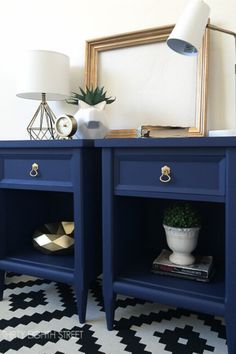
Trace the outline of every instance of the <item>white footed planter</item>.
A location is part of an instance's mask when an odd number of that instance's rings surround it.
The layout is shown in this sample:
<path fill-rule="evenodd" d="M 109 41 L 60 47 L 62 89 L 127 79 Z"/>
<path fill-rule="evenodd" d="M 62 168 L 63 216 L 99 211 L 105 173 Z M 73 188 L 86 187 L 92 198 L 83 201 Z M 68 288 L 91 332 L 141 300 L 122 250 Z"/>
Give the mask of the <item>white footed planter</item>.
<path fill-rule="evenodd" d="M 195 248 L 197 244 L 200 227 L 190 228 L 176 228 L 165 225 L 163 225 L 166 235 L 167 243 L 169 247 L 173 252 L 170 256 L 169 259 L 172 263 L 180 265 L 189 265 L 194 263 L 195 257 L 191 253 Z"/>
<path fill-rule="evenodd" d="M 105 111 L 106 101 L 101 102 L 97 105 L 91 106 L 80 100 L 79 105 L 79 109 L 74 116 L 77 122 L 77 130 L 73 138 L 86 139 L 95 139 L 104 138 L 106 134 L 107 134 L 109 130 L 107 126 L 106 112 Z"/>

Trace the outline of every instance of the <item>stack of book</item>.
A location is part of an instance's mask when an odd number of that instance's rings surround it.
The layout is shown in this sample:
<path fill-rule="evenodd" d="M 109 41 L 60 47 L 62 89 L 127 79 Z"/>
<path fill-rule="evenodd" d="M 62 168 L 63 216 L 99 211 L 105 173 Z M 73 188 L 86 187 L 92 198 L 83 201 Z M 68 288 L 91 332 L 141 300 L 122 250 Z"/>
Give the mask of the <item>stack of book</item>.
<path fill-rule="evenodd" d="M 149 138 L 156 138 L 175 137 L 180 137 L 189 136 L 189 128 L 180 127 L 174 126 L 176 127 L 168 126 L 158 126 L 146 125 L 142 125 L 141 128 L 141 135 L 142 137 L 146 136 L 142 133 L 145 132 Z M 147 133 L 148 131 L 148 135 Z"/>
<path fill-rule="evenodd" d="M 163 249 L 159 256 L 153 261 L 152 266 L 152 272 L 158 274 L 167 275 L 184 278 L 189 279 L 206 282 L 210 280 L 212 275 L 213 267 L 213 256 L 197 256 L 194 264 L 186 266 L 178 265 L 171 262 L 169 258 L 171 251 Z"/>
<path fill-rule="evenodd" d="M 110 130 L 105 137 L 105 138 L 109 139 L 116 138 L 137 138 L 137 133 L 136 129 L 118 129 L 116 130 Z"/>
<path fill-rule="evenodd" d="M 143 125 L 136 129 L 118 129 L 110 130 L 105 137 L 105 138 L 109 139 L 116 138 L 137 138 L 144 137 L 149 138 L 180 137 L 189 136 L 189 128 L 180 127 L 162 126 Z"/>

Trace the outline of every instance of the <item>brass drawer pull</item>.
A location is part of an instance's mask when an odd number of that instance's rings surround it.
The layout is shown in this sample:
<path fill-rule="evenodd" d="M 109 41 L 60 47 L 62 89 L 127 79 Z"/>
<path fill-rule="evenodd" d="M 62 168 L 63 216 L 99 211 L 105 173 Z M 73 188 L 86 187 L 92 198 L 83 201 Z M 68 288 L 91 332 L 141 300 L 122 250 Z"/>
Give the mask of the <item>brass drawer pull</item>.
<path fill-rule="evenodd" d="M 36 177 L 38 175 L 38 171 L 39 167 L 37 163 L 33 163 L 32 166 L 32 168 L 29 174 L 30 174 L 31 177 Z"/>
<path fill-rule="evenodd" d="M 171 178 L 170 173 L 171 170 L 170 167 L 166 166 L 164 166 L 161 168 L 161 172 L 160 181 L 164 183 L 170 182 Z"/>

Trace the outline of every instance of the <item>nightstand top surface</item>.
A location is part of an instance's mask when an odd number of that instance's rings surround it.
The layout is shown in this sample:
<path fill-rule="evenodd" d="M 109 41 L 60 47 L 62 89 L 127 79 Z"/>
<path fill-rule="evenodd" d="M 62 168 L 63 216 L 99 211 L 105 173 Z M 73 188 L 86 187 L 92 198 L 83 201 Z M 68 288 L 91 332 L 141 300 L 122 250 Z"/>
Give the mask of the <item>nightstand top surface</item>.
<path fill-rule="evenodd" d="M 116 148 L 149 147 L 184 147 L 236 147 L 236 137 L 187 137 L 181 138 L 125 138 L 103 139 L 95 139 L 95 147 L 112 148 Z"/>
<path fill-rule="evenodd" d="M 88 139 L 74 139 L 76 140 L 70 139 L 72 140 L 8 140 L 4 141 L 4 140 L 0 141 L 0 148 L 64 148 L 74 148 L 89 147 L 93 147 L 94 145 L 94 140 Z"/>

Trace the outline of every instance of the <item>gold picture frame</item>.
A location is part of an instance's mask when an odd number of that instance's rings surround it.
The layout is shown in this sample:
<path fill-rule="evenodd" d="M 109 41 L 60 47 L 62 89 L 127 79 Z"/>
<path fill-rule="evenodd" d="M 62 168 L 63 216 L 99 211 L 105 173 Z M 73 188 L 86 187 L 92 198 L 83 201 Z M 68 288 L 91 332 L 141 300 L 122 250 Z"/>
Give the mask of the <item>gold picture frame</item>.
<path fill-rule="evenodd" d="M 118 49 L 122 49 L 124 48 L 145 45 L 141 48 L 145 48 L 149 44 L 158 43 L 166 41 L 169 35 L 173 29 L 175 25 L 169 25 L 160 27 L 115 35 L 86 41 L 85 79 L 85 85 L 95 87 L 99 84 L 98 80 L 99 72 L 98 72 L 100 56 L 104 51 L 111 51 L 112 55 L 116 55 Z M 196 67 L 197 67 L 196 78 L 196 94 L 194 98 L 195 105 L 196 107 L 197 117 L 195 117 L 195 126 L 188 127 L 187 136 L 204 136 L 206 131 L 207 111 L 207 92 L 208 70 L 208 59 L 209 37 L 209 31 L 206 29 L 202 42 L 202 45 L 198 55 Z M 186 137 L 186 129 L 184 134 Z M 181 125 L 177 124 L 175 125 L 179 126 Z"/>

